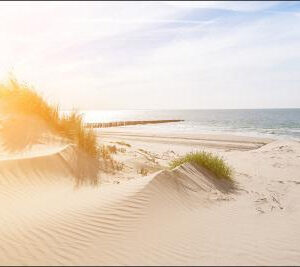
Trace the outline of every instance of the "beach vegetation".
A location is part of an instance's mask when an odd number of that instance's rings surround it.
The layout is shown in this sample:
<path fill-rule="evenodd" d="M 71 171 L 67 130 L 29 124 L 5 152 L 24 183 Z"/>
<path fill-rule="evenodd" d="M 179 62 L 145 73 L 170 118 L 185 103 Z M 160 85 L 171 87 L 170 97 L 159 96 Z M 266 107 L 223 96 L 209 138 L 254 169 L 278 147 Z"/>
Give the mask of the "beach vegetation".
<path fill-rule="evenodd" d="M 99 150 L 101 158 L 103 159 L 110 160 L 111 158 L 111 153 L 109 148 L 107 148 L 109 147 L 105 145 L 101 145 L 100 147 L 99 145 Z"/>
<path fill-rule="evenodd" d="M 129 147 L 131 147 L 131 145 L 127 143 L 126 143 L 123 141 L 119 141 L 115 143 L 117 143 L 117 144 Z"/>
<path fill-rule="evenodd" d="M 217 178 L 232 179 L 233 169 L 225 162 L 223 158 L 213 154 L 213 153 L 202 151 L 198 151 L 200 152 L 191 152 L 177 158 L 170 162 L 170 168 L 173 169 L 182 164 L 187 163 L 194 163 L 198 165 L 203 167 L 213 173 Z"/>
<path fill-rule="evenodd" d="M 111 159 L 110 162 L 111 160 L 111 165 L 113 170 L 118 171 L 122 171 L 124 168 L 124 163 L 122 162 L 116 161 L 118 160 Z"/>
<path fill-rule="evenodd" d="M 110 153 L 115 154 L 117 153 L 117 148 L 114 144 L 113 146 L 109 145 L 107 146 Z"/>
<path fill-rule="evenodd" d="M 143 176 L 147 176 L 149 172 L 149 170 L 143 167 L 142 168 L 138 170 L 138 174 L 141 174 Z"/>
<path fill-rule="evenodd" d="M 81 115 L 75 110 L 67 114 L 62 114 L 58 105 L 48 103 L 46 100 L 31 87 L 25 84 L 21 84 L 14 79 L 11 79 L 9 83 L 4 85 L 0 85 L 0 104 L 1 114 L 14 116 L 19 115 L 24 118 L 28 118 L 43 122 L 49 131 L 61 137 L 70 143 L 75 145 L 77 160 L 74 168 L 74 172 L 78 183 L 86 182 L 87 181 L 97 185 L 98 180 L 99 162 L 101 151 L 98 146 L 96 133 L 91 129 L 86 128 Z M 25 148 L 27 144 L 23 144 L 23 146 L 18 148 L 21 150 Z M 6 138 L 5 142 L 9 145 L 9 138 Z M 5 123 L 2 123 L 2 129 L 5 128 Z M 18 138 L 22 140 L 22 135 Z"/>
<path fill-rule="evenodd" d="M 126 153 L 126 149 L 122 147 L 121 147 L 117 149 L 117 151 L 122 153 Z"/>

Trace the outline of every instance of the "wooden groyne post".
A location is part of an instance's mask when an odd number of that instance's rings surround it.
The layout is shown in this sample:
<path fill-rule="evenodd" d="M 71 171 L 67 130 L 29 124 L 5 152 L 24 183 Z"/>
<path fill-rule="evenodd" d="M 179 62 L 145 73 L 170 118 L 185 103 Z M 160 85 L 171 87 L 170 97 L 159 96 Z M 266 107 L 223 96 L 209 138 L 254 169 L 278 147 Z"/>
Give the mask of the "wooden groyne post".
<path fill-rule="evenodd" d="M 147 120 L 145 121 L 121 121 L 113 122 L 95 123 L 86 123 L 85 126 L 89 128 L 101 128 L 114 127 L 131 125 L 146 124 L 152 124 L 165 123 L 176 122 L 180 122 L 184 120 Z"/>

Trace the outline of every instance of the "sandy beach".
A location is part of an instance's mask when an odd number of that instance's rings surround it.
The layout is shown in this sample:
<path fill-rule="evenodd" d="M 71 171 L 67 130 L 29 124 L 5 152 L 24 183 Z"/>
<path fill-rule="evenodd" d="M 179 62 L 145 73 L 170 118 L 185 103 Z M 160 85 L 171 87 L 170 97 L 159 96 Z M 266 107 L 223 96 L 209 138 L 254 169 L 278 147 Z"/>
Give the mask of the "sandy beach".
<path fill-rule="evenodd" d="M 78 1 L 0 1 L 0 8 L 0 266 L 296 266 L 300 263 L 300 1 Z"/>
<path fill-rule="evenodd" d="M 0 200 L 1 205 L 0 218 L 0 259 L 1 265 L 296 265 L 300 263 L 300 185 L 300 145 L 299 141 L 263 139 L 229 135 L 169 135 L 154 136 L 146 132 L 134 132 L 122 127 L 98 130 L 99 144 L 115 145 L 118 151 L 112 156 L 124 165 L 122 170 L 100 173 L 100 184 L 96 186 L 86 186 L 75 187 L 71 170 L 73 153 L 73 147 L 49 138 L 41 144 L 33 146 L 25 152 L 10 154 L 2 147 L 0 163 L 1 189 Z M 191 164 L 184 164 L 173 170 L 168 169 L 169 162 L 180 155 L 195 150 L 211 151 L 223 157 L 234 169 L 233 183 L 215 179 L 204 168 Z"/>

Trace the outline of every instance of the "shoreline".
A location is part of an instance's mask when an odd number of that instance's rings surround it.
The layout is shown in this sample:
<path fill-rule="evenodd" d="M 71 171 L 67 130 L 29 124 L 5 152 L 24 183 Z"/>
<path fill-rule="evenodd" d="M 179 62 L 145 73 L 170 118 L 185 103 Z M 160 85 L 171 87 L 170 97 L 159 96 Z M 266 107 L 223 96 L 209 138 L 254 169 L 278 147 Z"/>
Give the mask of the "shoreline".
<path fill-rule="evenodd" d="M 187 126 L 187 128 L 177 127 L 180 125 L 176 124 L 162 123 L 161 125 L 151 124 L 129 125 L 125 126 L 121 125 L 110 127 L 109 129 L 105 128 L 95 128 L 96 131 L 106 133 L 112 133 L 119 132 L 123 134 L 127 133 L 136 134 L 150 135 L 169 136 L 175 135 L 176 136 L 189 137 L 193 137 L 214 136 L 218 136 L 217 139 L 221 136 L 227 136 L 233 140 L 238 139 L 262 140 L 262 142 L 267 142 L 277 140 L 289 140 L 300 141 L 300 137 L 292 135 L 286 134 L 264 133 L 264 132 L 249 130 L 251 131 L 243 131 L 234 129 L 230 130 L 224 130 L 215 128 L 209 129 L 201 129 L 196 126 L 194 129 Z"/>
<path fill-rule="evenodd" d="M 135 130 L 140 129 L 155 132 L 165 132 L 172 131 L 186 133 L 191 133 L 196 132 L 200 134 L 222 134 L 224 133 L 236 135 L 251 136 L 261 138 L 282 139 L 290 138 L 294 140 L 300 140 L 300 130 L 299 109 L 266 109 L 265 111 L 261 109 L 249 109 L 207 110 L 202 110 L 98 110 L 82 111 L 83 118 L 86 123 L 103 122 L 131 121 L 138 120 L 165 120 L 174 119 L 184 120 L 183 122 L 173 123 L 167 123 L 158 125 L 152 124 L 142 124 L 137 127 L 133 126 L 127 126 Z"/>
<path fill-rule="evenodd" d="M 118 127 L 114 128 L 97 130 L 98 138 L 111 138 L 127 140 L 133 141 L 150 142 L 174 144 L 193 145 L 205 147 L 224 148 L 240 150 L 249 150 L 253 149 L 258 148 L 271 142 L 276 141 L 276 139 L 234 135 L 230 134 L 200 134 L 168 133 L 164 133 L 154 134 L 148 131 L 137 131 L 123 127 Z"/>

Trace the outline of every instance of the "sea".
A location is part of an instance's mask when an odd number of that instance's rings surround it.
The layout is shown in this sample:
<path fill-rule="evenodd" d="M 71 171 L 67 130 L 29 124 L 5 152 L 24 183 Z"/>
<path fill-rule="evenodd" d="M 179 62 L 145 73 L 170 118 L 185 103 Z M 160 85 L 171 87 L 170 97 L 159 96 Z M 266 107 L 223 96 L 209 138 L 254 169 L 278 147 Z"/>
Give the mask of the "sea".
<path fill-rule="evenodd" d="M 278 139 L 291 139 L 300 140 L 300 107 L 293 109 L 229 109 L 207 110 L 202 109 L 192 110 L 82 110 L 81 113 L 85 122 L 106 122 L 123 121 L 146 120 L 184 120 L 184 121 L 172 123 L 152 124 L 125 126 L 121 126 L 137 131 L 144 131 L 156 133 L 190 133 L 195 134 L 199 133 L 216 134 L 224 133 L 236 135 L 240 135 L 258 137 L 264 137 Z"/>

